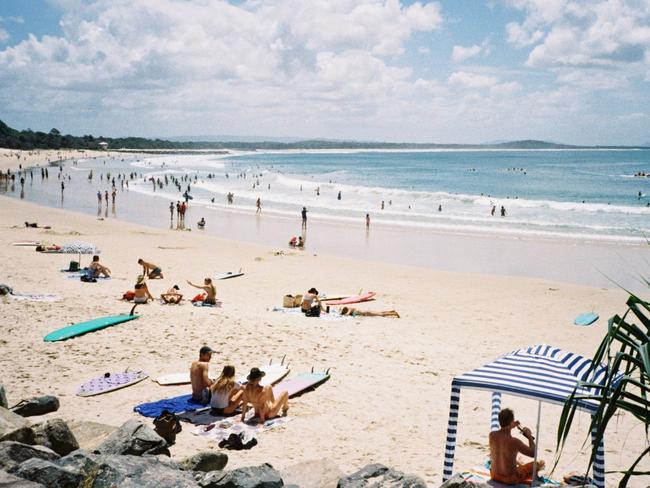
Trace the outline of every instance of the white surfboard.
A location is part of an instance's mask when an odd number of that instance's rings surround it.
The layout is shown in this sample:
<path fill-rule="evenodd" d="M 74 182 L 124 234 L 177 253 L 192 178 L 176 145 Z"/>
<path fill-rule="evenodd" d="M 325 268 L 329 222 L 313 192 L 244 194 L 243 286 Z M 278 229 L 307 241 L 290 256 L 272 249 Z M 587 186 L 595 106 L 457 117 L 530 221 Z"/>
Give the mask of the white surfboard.
<path fill-rule="evenodd" d="M 229 272 L 219 273 L 215 275 L 213 279 L 216 280 L 222 280 L 229 279 L 241 276 L 245 275 L 244 274 L 241 270 L 241 269 L 237 272 Z"/>
<path fill-rule="evenodd" d="M 259 367 L 266 374 L 260 383 L 263 386 L 275 384 L 287 376 L 290 370 L 287 365 L 281 364 L 271 364 Z M 165 386 L 189 384 L 191 383 L 189 371 L 188 372 L 174 373 L 159 376 L 155 380 L 160 386 Z M 210 371 L 209 374 L 210 379 L 215 379 L 220 375 L 215 373 L 214 371 Z M 241 383 L 245 383 L 248 372 L 237 380 Z"/>
<path fill-rule="evenodd" d="M 189 371 L 182 373 L 172 373 L 164 375 L 158 377 L 154 380 L 160 385 L 164 386 L 189 384 L 191 383 Z M 208 376 L 212 379 L 216 379 L 217 375 L 216 375 L 211 371 Z"/>

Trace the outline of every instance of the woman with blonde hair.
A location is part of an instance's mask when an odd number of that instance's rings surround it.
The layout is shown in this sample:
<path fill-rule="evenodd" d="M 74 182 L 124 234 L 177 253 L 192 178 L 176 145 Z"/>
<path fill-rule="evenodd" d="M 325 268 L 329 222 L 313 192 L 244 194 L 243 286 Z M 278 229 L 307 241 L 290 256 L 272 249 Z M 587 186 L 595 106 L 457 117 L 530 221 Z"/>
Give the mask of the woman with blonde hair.
<path fill-rule="evenodd" d="M 227 415 L 232 414 L 242 403 L 243 388 L 241 384 L 235 380 L 235 368 L 231 365 L 225 365 L 221 374 L 217 380 L 211 385 L 211 400 L 210 404 L 212 408 L 211 414 Z"/>

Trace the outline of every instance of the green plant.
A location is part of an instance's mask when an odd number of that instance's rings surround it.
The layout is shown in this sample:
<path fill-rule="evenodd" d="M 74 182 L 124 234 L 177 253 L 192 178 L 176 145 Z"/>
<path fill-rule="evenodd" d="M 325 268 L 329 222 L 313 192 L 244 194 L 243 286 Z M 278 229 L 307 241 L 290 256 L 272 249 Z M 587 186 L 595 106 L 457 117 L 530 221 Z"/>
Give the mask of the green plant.
<path fill-rule="evenodd" d="M 607 333 L 595 353 L 589 373 L 593 373 L 602 365 L 606 366 L 605 376 L 597 382 L 589 381 L 581 382 L 565 404 L 559 421 L 555 464 L 557 464 L 573 422 L 578 400 L 592 400 L 598 402 L 598 408 L 591 421 L 590 430 L 595 429 L 595 441 L 592 448 L 587 471 L 592 467 L 596 457 L 597 447 L 604 436 L 607 426 L 616 413 L 620 411 L 628 412 L 641 422 L 644 427 L 647 442 L 650 423 L 650 334 L 650 304 L 631 293 L 626 303 L 628 308 L 622 316 L 616 315 L 609 319 Z M 645 457 L 650 458 L 650 446 L 643 448 L 626 471 L 614 471 L 623 475 L 619 483 L 619 487 L 626 487 L 632 476 L 649 475 L 650 471 L 641 471 L 636 468 Z M 577 388 L 590 388 L 591 394 L 577 394 Z"/>

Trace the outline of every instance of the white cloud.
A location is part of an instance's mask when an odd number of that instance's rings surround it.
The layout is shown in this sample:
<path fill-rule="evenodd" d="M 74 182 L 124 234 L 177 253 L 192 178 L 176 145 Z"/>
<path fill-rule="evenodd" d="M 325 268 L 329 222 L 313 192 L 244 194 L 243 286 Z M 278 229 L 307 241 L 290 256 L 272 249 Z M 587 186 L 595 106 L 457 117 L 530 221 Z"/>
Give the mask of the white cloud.
<path fill-rule="evenodd" d="M 525 47 L 535 43 L 541 39 L 545 34 L 540 30 L 530 30 L 515 22 L 506 24 L 507 40 L 518 47 Z"/>
<path fill-rule="evenodd" d="M 459 45 L 454 45 L 452 52 L 452 62 L 458 63 L 479 55 L 482 50 L 481 46 L 477 45 L 473 45 L 468 47 L 464 47 Z"/>
<path fill-rule="evenodd" d="M 428 47 L 424 46 L 420 46 L 418 49 L 418 51 L 420 54 L 427 55 L 431 54 L 431 49 Z"/>
<path fill-rule="evenodd" d="M 449 76 L 448 81 L 449 85 L 459 85 L 463 87 L 472 89 L 477 88 L 490 88 L 494 86 L 498 83 L 498 79 L 496 77 L 480 74 L 463 71 L 456 71 Z"/>
<path fill-rule="evenodd" d="M 0 42 L 4 42 L 7 41 L 10 37 L 9 33 L 4 29 L 1 26 L 0 28 Z"/>

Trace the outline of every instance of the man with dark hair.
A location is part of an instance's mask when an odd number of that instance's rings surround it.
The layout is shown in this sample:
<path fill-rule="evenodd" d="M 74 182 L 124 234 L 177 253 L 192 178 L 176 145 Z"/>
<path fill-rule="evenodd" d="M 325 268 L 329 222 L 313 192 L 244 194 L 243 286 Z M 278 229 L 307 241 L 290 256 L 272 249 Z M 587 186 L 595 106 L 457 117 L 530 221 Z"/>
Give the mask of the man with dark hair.
<path fill-rule="evenodd" d="M 93 277 L 99 277 L 100 274 L 103 274 L 106 278 L 110 277 L 110 269 L 99 262 L 99 255 L 94 255 L 91 263 L 88 268 Z"/>
<path fill-rule="evenodd" d="M 209 388 L 213 382 L 209 377 L 209 364 L 212 354 L 217 352 L 207 345 L 200 348 L 198 361 L 193 361 L 190 368 L 190 377 L 192 389 L 192 398 L 197 401 L 205 405 L 210 401 L 210 390 Z"/>
<path fill-rule="evenodd" d="M 534 463 L 521 464 L 516 460 L 519 453 L 529 457 L 535 457 L 535 445 L 534 438 L 529 428 L 520 426 L 520 422 L 515 420 L 514 412 L 507 408 L 500 411 L 498 418 L 500 426 L 499 430 L 491 432 L 489 436 L 489 441 L 491 456 L 491 478 L 496 481 L 507 484 L 530 483 L 534 469 Z M 512 436 L 511 431 L 516 427 L 528 441 L 528 446 L 521 440 Z M 537 461 L 537 471 L 544 469 L 544 461 Z"/>

